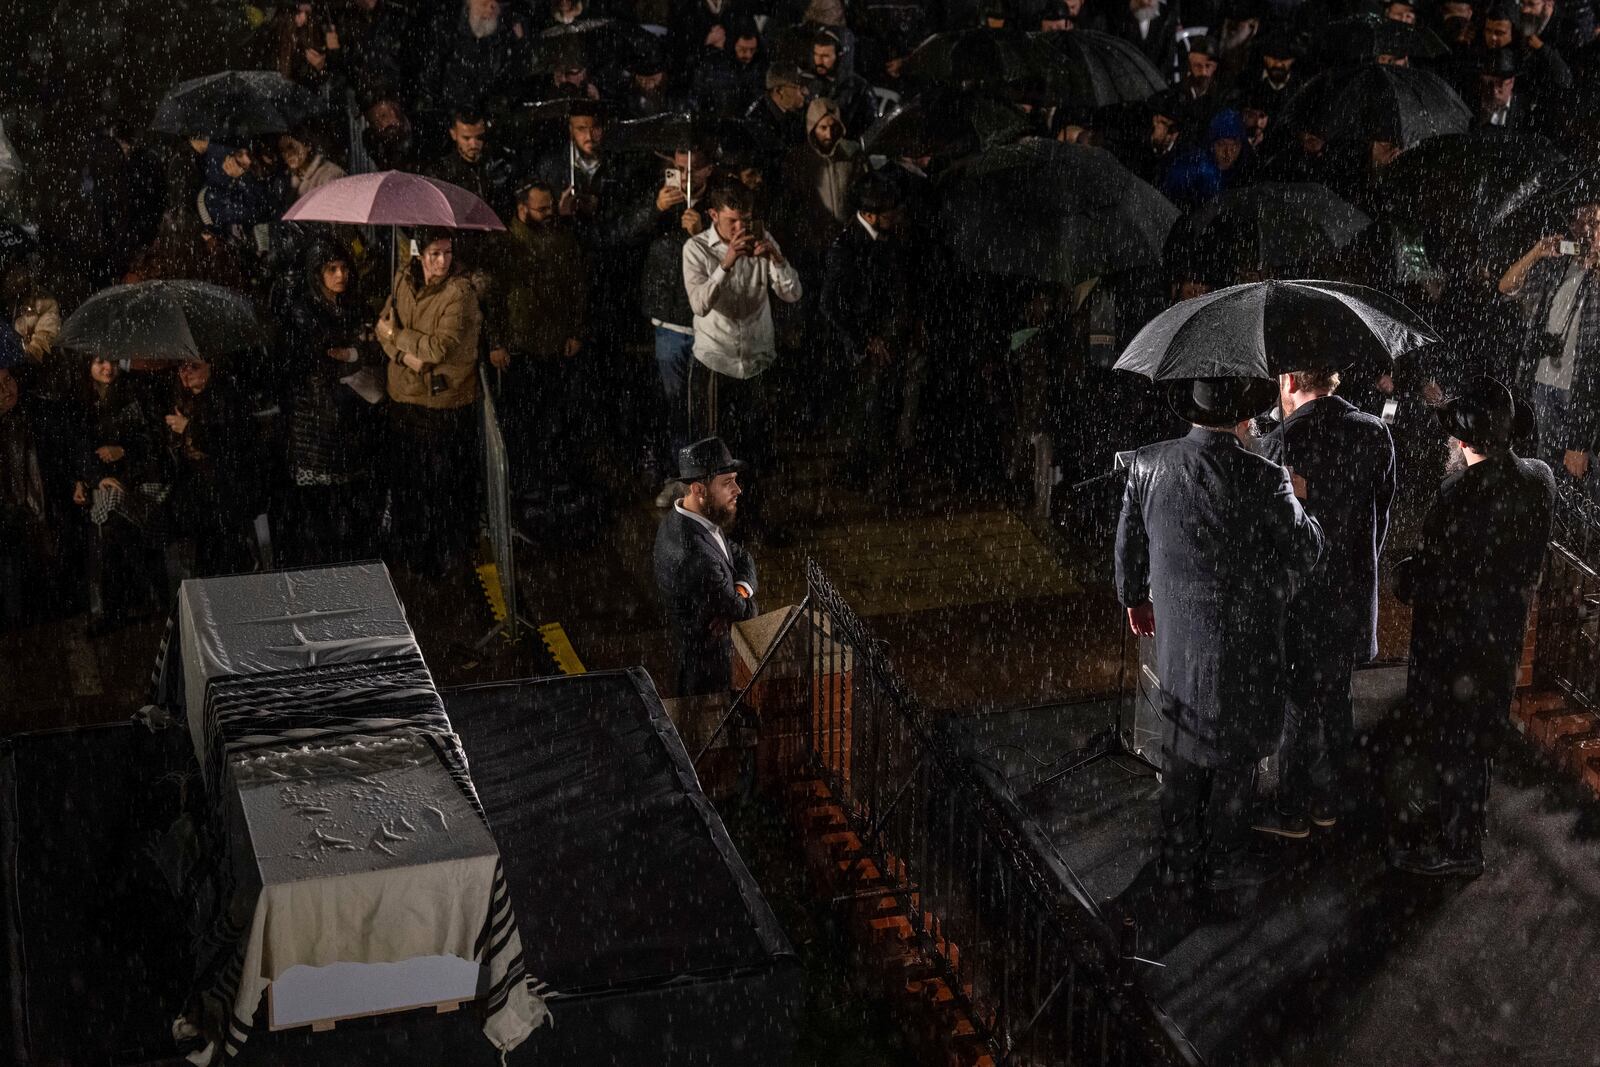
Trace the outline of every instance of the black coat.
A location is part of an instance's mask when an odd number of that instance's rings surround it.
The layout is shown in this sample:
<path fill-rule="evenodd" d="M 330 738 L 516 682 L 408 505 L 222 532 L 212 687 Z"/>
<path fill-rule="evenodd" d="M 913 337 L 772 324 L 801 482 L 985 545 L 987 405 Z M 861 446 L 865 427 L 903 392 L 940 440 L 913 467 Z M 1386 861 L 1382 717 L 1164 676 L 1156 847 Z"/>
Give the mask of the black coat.
<path fill-rule="evenodd" d="M 1283 467 L 1245 449 L 1232 434 L 1195 428 L 1185 437 L 1139 448 L 1130 469 L 1116 539 L 1116 582 L 1119 599 L 1128 608 L 1153 601 L 1156 624 L 1157 671 L 1163 696 L 1167 751 L 1201 766 L 1223 766 L 1261 758 L 1272 751 L 1280 736 L 1284 704 L 1283 645 L 1286 610 L 1296 584 L 1314 569 L 1324 545 L 1320 525 L 1299 505 Z"/>
<path fill-rule="evenodd" d="M 755 597 L 740 597 L 735 583 L 744 582 L 754 591 L 757 585 L 753 558 L 740 546 L 727 540 L 728 554 L 724 554 L 705 525 L 672 509 L 660 523 L 654 548 L 654 571 L 674 650 L 678 659 L 678 696 L 726 692 L 731 683 L 731 624 L 753 618 L 759 613 Z"/>
<path fill-rule="evenodd" d="M 302 283 L 299 295 L 287 308 L 280 342 L 290 377 L 289 456 L 292 472 L 320 477 L 330 484 L 350 481 L 367 471 L 373 425 L 369 405 L 340 380 L 358 371 L 358 364 L 339 363 L 326 355 L 330 348 L 359 347 L 366 316 L 354 300 L 336 304 L 320 295 L 320 276 L 308 275 Z"/>
<path fill-rule="evenodd" d="M 517 33 L 520 18 L 508 10 L 503 11 L 497 31 L 484 38 L 474 37 L 465 8 L 448 9 L 434 25 L 431 44 L 420 84 L 426 107 L 442 112 L 458 107 L 486 106 L 490 99 L 509 92 L 528 77 L 527 32 Z"/>
<path fill-rule="evenodd" d="M 1414 711 L 1421 717 L 1492 740 L 1513 696 L 1531 598 L 1540 576 L 1551 525 L 1556 483 L 1549 466 L 1538 460 L 1521 459 L 1506 451 L 1447 477 L 1425 519 L 1418 549 L 1401 567 L 1396 595 L 1413 606 L 1408 697 Z"/>
<path fill-rule="evenodd" d="M 1377 565 L 1388 529 L 1389 511 L 1395 488 L 1395 452 L 1387 424 L 1336 396 L 1327 396 L 1300 406 L 1262 442 L 1261 453 L 1306 479 L 1305 509 L 1317 519 L 1326 541 L 1322 560 L 1289 607 L 1288 628 L 1300 636 L 1290 646 L 1325 649 L 1331 661 L 1368 662 L 1377 655 Z"/>
<path fill-rule="evenodd" d="M 859 220 L 852 217 L 828 249 L 820 305 L 825 320 L 839 334 L 853 358 L 863 358 L 868 341 L 879 337 L 892 344 L 907 340 L 915 321 L 911 289 L 911 271 L 903 240 L 891 237 L 874 240 Z"/>

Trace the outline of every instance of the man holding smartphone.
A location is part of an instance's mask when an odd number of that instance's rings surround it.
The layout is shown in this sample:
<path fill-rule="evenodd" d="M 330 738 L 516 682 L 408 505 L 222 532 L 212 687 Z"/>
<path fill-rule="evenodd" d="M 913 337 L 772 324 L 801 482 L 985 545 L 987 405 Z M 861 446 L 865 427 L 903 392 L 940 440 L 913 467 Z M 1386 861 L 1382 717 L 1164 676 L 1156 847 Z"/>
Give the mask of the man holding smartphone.
<path fill-rule="evenodd" d="M 769 293 L 791 304 L 801 299 L 801 279 L 761 221 L 755 218 L 752 196 L 743 185 L 720 185 L 707 194 L 711 226 L 685 243 L 682 256 L 683 278 L 693 316 L 694 344 L 687 389 L 692 432 L 698 436 L 722 435 L 763 474 L 771 430 L 766 397 L 757 382 L 777 358 Z M 749 492 L 745 507 L 747 523 L 760 528 L 759 492 Z"/>
<path fill-rule="evenodd" d="M 1518 301 L 1527 319 L 1527 331 L 1517 388 L 1530 384 L 1537 425 L 1539 457 L 1596 496 L 1591 465 L 1600 428 L 1600 321 L 1600 274 L 1600 202 L 1577 207 L 1569 236 L 1552 235 L 1541 239 L 1505 271 L 1499 282 L 1499 292 Z"/>

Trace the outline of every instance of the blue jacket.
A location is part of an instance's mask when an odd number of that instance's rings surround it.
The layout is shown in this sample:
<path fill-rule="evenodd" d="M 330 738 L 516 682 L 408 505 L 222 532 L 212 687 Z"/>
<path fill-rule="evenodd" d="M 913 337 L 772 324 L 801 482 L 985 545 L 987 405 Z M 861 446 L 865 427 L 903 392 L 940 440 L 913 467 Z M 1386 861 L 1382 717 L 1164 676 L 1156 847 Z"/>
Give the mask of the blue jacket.
<path fill-rule="evenodd" d="M 1129 608 L 1152 600 L 1155 612 L 1157 665 L 1168 753 L 1203 766 L 1237 765 L 1270 754 L 1280 737 L 1284 705 L 1283 658 L 1285 617 L 1296 584 L 1315 568 L 1325 543 L 1320 526 L 1299 504 L 1284 468 L 1244 448 L 1231 433 L 1195 428 L 1187 436 L 1139 448 L 1130 467 L 1115 545 L 1116 585 L 1120 601 Z"/>

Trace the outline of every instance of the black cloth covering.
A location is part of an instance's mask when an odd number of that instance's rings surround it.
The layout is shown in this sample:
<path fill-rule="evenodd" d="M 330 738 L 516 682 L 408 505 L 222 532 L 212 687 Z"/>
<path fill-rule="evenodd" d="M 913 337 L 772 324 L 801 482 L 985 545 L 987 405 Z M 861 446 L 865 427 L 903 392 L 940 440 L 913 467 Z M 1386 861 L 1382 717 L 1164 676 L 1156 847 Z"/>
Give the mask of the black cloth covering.
<path fill-rule="evenodd" d="M 633 670 L 462 688 L 444 693 L 504 860 L 531 970 L 548 983 L 555 1026 L 543 1027 L 509 1057 L 510 1064 L 650 1064 L 739 1065 L 786 1062 L 795 1037 L 800 972 L 793 952 L 699 785 L 647 675 Z M 7 858 L 3 883 L 0 1042 L 9 1062 L 171 1062 L 170 1020 L 178 1009 L 188 972 L 182 914 L 147 851 L 179 813 L 179 789 L 168 773 L 195 769 L 186 732 L 176 729 L 154 734 L 129 723 L 17 736 L 0 748 L 0 849 Z M 240 1064 L 489 1066 L 500 1061 L 469 1009 L 444 1015 L 421 1012 L 342 1023 L 329 1033 L 259 1031 L 240 1054 Z"/>

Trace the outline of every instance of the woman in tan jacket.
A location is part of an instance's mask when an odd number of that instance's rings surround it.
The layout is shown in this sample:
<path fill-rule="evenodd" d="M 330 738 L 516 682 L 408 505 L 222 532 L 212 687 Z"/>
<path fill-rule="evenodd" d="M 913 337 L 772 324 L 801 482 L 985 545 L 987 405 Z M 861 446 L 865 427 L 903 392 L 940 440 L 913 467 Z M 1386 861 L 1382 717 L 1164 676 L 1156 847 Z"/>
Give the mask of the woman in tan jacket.
<path fill-rule="evenodd" d="M 453 243 L 449 231 L 418 231 L 413 238 L 420 253 L 396 276 L 392 294 L 374 329 L 389 361 L 387 371 L 391 440 L 389 457 L 392 541 L 399 564 L 434 576 L 466 561 L 478 514 L 475 404 L 478 386 L 477 366 L 481 315 L 475 291 L 466 277 L 453 272 Z"/>

